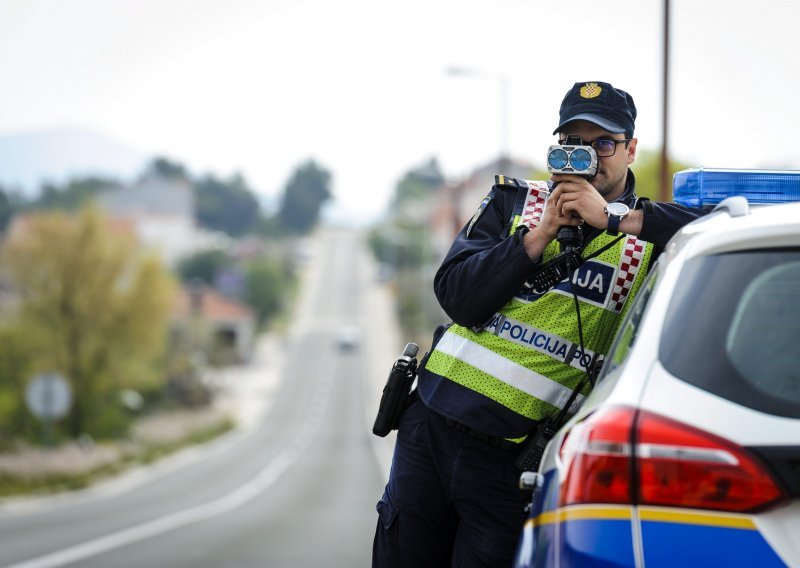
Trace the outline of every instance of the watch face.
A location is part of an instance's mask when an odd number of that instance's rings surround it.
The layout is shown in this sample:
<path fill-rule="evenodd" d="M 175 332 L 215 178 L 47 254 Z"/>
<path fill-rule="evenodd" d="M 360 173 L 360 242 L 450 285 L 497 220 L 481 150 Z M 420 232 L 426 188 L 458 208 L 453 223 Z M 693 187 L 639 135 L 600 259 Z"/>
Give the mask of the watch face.
<path fill-rule="evenodd" d="M 622 203 L 616 202 L 611 202 L 606 207 L 608 214 L 619 217 L 626 215 L 629 211 L 628 206 Z"/>

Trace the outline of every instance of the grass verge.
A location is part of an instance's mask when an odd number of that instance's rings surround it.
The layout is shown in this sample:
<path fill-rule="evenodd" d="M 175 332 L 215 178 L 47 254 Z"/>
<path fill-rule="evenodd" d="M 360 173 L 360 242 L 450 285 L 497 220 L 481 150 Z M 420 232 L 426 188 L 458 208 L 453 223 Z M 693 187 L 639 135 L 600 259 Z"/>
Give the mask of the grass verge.
<path fill-rule="evenodd" d="M 224 417 L 219 420 L 187 432 L 181 438 L 158 441 L 145 440 L 115 444 L 103 445 L 87 450 L 75 450 L 87 454 L 83 460 L 80 456 L 59 460 L 48 460 L 48 451 L 37 450 L 31 460 L 33 465 L 27 468 L 0 469 L 0 498 L 5 498 L 23 495 L 41 495 L 83 489 L 100 480 L 116 475 L 133 466 L 152 463 L 183 448 L 207 442 L 231 430 L 236 424 L 228 417 Z M 99 456 L 91 460 L 88 454 L 98 452 Z"/>

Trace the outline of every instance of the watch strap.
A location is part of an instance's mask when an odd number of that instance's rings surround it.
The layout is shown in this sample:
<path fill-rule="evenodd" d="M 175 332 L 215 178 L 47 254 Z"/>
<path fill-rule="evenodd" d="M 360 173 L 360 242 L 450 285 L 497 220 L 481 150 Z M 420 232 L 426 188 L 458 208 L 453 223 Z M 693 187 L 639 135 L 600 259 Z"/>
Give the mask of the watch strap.
<path fill-rule="evenodd" d="M 610 235 L 614 236 L 618 235 L 619 231 L 619 226 L 621 218 L 619 216 L 608 214 L 608 224 L 607 231 Z"/>

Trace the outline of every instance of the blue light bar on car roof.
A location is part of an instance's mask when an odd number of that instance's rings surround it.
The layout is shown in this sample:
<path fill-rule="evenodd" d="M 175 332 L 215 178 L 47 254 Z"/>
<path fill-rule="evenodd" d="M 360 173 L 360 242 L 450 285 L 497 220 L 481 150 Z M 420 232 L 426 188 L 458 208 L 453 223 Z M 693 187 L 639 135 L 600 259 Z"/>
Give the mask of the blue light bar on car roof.
<path fill-rule="evenodd" d="M 698 168 L 681 171 L 675 174 L 673 181 L 673 197 L 675 202 L 692 207 L 712 207 L 726 198 L 737 195 L 746 197 L 751 204 L 774 204 L 800 200 L 800 171 L 747 170 Z"/>

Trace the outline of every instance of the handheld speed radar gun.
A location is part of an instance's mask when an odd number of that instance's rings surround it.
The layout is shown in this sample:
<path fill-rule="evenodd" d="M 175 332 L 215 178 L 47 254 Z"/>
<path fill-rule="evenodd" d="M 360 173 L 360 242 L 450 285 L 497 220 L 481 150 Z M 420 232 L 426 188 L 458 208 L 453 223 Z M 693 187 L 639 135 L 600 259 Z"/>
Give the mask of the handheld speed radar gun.
<path fill-rule="evenodd" d="M 582 144 L 581 137 L 574 135 L 569 135 L 566 140 L 564 145 L 551 145 L 548 150 L 547 157 L 547 168 L 550 173 L 579 175 L 585 177 L 591 177 L 596 174 L 598 166 L 598 155 L 592 146 Z"/>
<path fill-rule="evenodd" d="M 530 277 L 527 285 L 538 293 L 543 293 L 557 285 L 575 271 L 584 262 L 578 250 L 582 243 L 582 233 L 579 227 L 565 225 L 559 228 L 557 239 L 560 245 L 560 254 L 545 264 Z M 597 173 L 598 159 L 595 149 L 589 145 L 584 145 L 580 137 L 576 135 L 568 135 L 564 145 L 551 145 L 548 150 L 547 157 L 547 168 L 550 173 L 577 175 L 582 177 L 591 178 Z"/>

